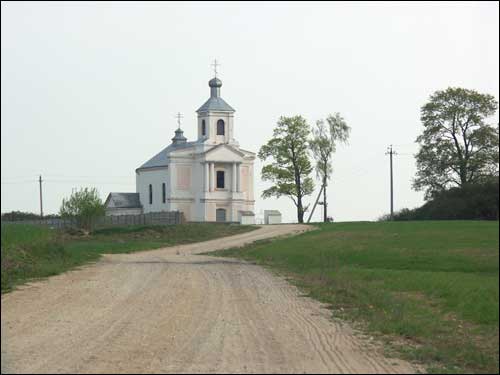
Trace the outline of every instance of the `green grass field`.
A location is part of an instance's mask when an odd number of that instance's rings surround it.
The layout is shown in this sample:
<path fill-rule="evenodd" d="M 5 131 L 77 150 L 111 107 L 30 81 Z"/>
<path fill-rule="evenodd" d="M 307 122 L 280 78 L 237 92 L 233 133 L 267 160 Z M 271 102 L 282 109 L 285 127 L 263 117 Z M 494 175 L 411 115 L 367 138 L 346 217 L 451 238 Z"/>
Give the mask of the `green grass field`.
<path fill-rule="evenodd" d="M 12 290 L 15 286 L 35 278 L 45 277 L 58 274 L 85 263 L 95 261 L 104 253 L 124 253 L 175 245 L 203 241 L 225 236 L 246 232 L 257 227 L 251 226 L 216 224 L 187 224 L 171 226 L 136 226 L 120 227 L 98 230 L 88 236 L 72 235 L 67 232 L 52 230 L 46 227 L 29 225 L 13 224 L 1 224 L 1 289 L 2 293 Z"/>
<path fill-rule="evenodd" d="M 456 372 L 499 373 L 499 222 L 459 221 L 421 222 L 342 223 L 320 224 L 318 230 L 295 237 L 257 243 L 244 248 L 218 252 L 217 255 L 243 258 L 271 268 L 285 275 L 315 298 L 331 305 L 334 315 L 352 321 L 358 328 L 375 335 L 385 342 L 388 353 L 425 364 L 429 372 Z"/>

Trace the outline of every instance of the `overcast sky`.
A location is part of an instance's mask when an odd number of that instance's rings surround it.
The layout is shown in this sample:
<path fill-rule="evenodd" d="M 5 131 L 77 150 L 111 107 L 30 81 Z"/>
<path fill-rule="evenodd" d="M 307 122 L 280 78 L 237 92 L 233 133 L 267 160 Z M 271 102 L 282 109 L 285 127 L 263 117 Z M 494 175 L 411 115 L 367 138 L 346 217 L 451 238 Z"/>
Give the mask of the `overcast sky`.
<path fill-rule="evenodd" d="M 394 159 L 395 208 L 415 207 L 423 203 L 423 193 L 412 191 L 411 180 L 415 172 L 415 139 L 422 130 L 419 118 L 420 108 L 434 91 L 455 85 L 499 97 L 499 2 L 449 3 L 156 3 L 28 3 L 1 2 L 1 210 L 39 211 L 38 174 L 43 174 L 44 213 L 57 213 L 63 197 L 70 195 L 73 187 L 96 186 L 104 200 L 110 191 L 135 192 L 135 169 L 171 142 L 176 127 L 175 112 L 184 113 L 183 128 L 189 141 L 196 137 L 196 110 L 209 96 L 208 80 L 213 76 L 211 63 L 215 57 L 221 64 L 222 96 L 235 110 L 235 135 L 242 148 L 256 152 L 269 138 L 279 116 L 303 115 L 311 125 L 332 112 L 340 112 L 352 129 L 349 145 L 339 147 L 333 162 L 334 174 L 328 190 L 330 202 L 329 213 L 337 221 L 372 220 L 389 211 L 389 159 L 384 153 L 391 142 L 400 154 Z M 295 207 L 288 198 L 263 200 L 259 195 L 267 185 L 260 181 L 261 161 L 256 161 L 256 214 L 265 209 L 281 209 L 285 221 L 296 221 Z M 322 213 L 318 209 L 313 217 L 319 221 Z M 318 190 L 306 200 L 312 203 Z"/>

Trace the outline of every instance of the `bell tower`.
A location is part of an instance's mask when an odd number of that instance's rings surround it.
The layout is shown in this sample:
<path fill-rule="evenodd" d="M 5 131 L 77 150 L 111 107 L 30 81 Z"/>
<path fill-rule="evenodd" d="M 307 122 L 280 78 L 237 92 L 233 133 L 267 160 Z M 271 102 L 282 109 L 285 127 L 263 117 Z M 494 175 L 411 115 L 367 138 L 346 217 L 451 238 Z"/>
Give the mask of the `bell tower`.
<path fill-rule="evenodd" d="M 222 81 L 217 76 L 217 61 L 215 60 L 214 65 L 214 78 L 208 82 L 210 89 L 210 98 L 197 110 L 198 118 L 198 140 L 210 144 L 219 144 L 223 143 L 232 144 L 238 144 L 234 139 L 233 122 L 235 110 L 221 98 L 221 91 Z"/>

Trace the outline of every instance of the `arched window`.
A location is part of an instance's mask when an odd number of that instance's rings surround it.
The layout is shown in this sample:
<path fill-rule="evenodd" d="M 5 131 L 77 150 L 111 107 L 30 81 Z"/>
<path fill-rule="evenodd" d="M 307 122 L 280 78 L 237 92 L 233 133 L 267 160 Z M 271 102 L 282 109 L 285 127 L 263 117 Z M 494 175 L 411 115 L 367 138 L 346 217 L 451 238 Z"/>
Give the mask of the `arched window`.
<path fill-rule="evenodd" d="M 220 118 L 217 122 L 217 135 L 225 135 L 225 124 L 223 120 L 221 119 Z"/>
<path fill-rule="evenodd" d="M 206 134 L 206 124 L 205 120 L 202 120 L 201 129 L 202 136 L 205 136 Z"/>

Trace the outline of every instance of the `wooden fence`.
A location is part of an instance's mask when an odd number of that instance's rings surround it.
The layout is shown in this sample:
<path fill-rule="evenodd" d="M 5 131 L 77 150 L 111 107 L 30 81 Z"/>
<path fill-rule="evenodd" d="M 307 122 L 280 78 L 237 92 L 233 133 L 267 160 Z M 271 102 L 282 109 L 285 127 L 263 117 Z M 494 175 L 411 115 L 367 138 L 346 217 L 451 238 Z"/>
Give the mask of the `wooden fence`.
<path fill-rule="evenodd" d="M 140 225 L 169 225 L 180 224 L 185 222 L 183 213 L 178 211 L 170 211 L 168 212 L 158 212 L 134 215 L 121 215 L 103 216 L 96 219 L 95 227 L 98 228 L 117 226 Z M 61 219 L 55 218 L 51 218 L 49 219 L 14 221 L 2 221 L 2 224 L 23 224 L 44 225 L 56 228 L 60 228 L 77 227 L 78 221 L 74 218 Z"/>

